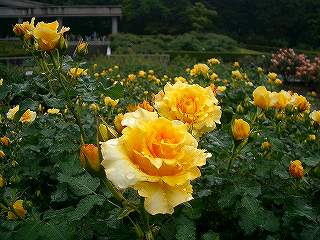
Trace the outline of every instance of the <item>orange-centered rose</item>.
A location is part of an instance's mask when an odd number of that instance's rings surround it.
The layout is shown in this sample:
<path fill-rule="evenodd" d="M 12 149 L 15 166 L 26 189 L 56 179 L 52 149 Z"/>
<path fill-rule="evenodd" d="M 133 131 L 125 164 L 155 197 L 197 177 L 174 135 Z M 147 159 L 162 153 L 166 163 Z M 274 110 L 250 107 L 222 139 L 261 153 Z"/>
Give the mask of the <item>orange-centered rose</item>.
<path fill-rule="evenodd" d="M 55 49 L 59 43 L 60 37 L 62 37 L 65 32 L 69 31 L 69 28 L 63 27 L 62 27 L 60 31 L 58 31 L 59 25 L 58 21 L 55 21 L 50 23 L 38 22 L 36 26 L 32 33 L 32 34 L 36 40 L 39 49 L 45 51 L 49 51 Z"/>
<path fill-rule="evenodd" d="M 164 86 L 164 91 L 159 92 L 155 97 L 155 107 L 159 112 L 160 115 L 171 120 L 179 120 L 185 123 L 189 127 L 193 135 L 198 138 L 204 133 L 209 132 L 216 128 L 216 123 L 220 123 L 221 113 L 221 107 L 217 106 L 218 102 L 213 93 L 211 87 L 204 88 L 198 85 L 190 85 L 179 81 L 172 85 L 168 83 Z"/>
<path fill-rule="evenodd" d="M 187 131 L 187 127 L 179 121 L 171 121 L 165 118 L 159 117 L 156 112 L 150 112 L 140 108 L 134 112 L 125 114 L 121 124 L 127 126 L 122 131 L 123 135 L 119 138 L 113 139 L 101 143 L 101 150 L 103 158 L 102 165 L 104 166 L 106 175 L 118 188 L 124 189 L 129 187 L 133 187 L 138 191 L 139 195 L 145 198 L 144 207 L 150 214 L 167 213 L 172 214 L 175 206 L 192 199 L 192 188 L 190 181 L 202 175 L 198 167 L 206 164 L 206 158 L 212 156 L 203 150 L 197 149 L 198 144 L 195 138 Z"/>

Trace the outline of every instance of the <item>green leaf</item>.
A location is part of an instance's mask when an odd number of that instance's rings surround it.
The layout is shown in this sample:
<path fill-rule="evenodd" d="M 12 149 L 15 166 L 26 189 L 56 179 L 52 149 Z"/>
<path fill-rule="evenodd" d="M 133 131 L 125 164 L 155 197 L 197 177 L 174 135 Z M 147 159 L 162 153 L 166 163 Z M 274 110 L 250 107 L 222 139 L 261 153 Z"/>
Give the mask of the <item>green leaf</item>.
<path fill-rule="evenodd" d="M 65 175 L 60 174 L 57 179 L 61 182 L 64 182 L 68 184 L 71 190 L 74 194 L 78 196 L 82 196 L 94 193 L 100 183 L 99 179 L 91 177 L 89 173 L 85 172 L 85 173 L 79 176 L 73 177 Z"/>
<path fill-rule="evenodd" d="M 0 101 L 4 99 L 8 94 L 11 90 L 11 86 L 7 85 L 3 85 L 5 86 L 0 86 Z"/>
<path fill-rule="evenodd" d="M 176 239 L 179 240 L 195 240 L 196 238 L 196 227 L 195 222 L 183 215 L 180 215 L 176 220 Z"/>
<path fill-rule="evenodd" d="M 219 234 L 216 233 L 210 230 L 210 231 L 206 233 L 203 235 L 202 234 L 201 240 L 220 240 Z"/>
<path fill-rule="evenodd" d="M 320 162 L 320 157 L 316 155 L 317 156 L 307 157 L 309 158 L 304 158 L 302 161 L 303 163 L 310 167 L 314 167 L 318 165 Z"/>
<path fill-rule="evenodd" d="M 75 221 L 79 220 L 88 214 L 91 209 L 96 205 L 102 206 L 101 205 L 104 203 L 105 199 L 102 195 L 89 195 L 82 199 L 81 199 L 77 205 L 77 206 L 74 211 L 71 212 L 67 214 L 69 222 L 70 221 Z"/>
<path fill-rule="evenodd" d="M 112 98 L 112 99 L 116 99 L 123 98 L 124 94 L 124 90 L 123 86 L 119 83 L 116 84 L 106 89 L 104 89 L 104 91 L 105 95 L 106 95 Z"/>

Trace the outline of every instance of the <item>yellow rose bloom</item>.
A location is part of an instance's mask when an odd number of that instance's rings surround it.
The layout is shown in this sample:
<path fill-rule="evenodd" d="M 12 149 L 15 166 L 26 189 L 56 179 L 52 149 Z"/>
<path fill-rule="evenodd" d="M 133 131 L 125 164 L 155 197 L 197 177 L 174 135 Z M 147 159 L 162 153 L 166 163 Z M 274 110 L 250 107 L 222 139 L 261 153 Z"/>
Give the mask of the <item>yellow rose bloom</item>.
<path fill-rule="evenodd" d="M 123 135 L 119 138 L 113 139 L 101 143 L 101 150 L 103 158 L 102 165 L 104 166 L 106 175 L 111 182 L 116 186 L 121 189 L 132 187 L 138 190 L 138 194 L 146 199 L 144 203 L 146 211 L 153 215 L 158 214 L 173 214 L 175 206 L 192 199 L 192 188 L 190 181 L 199 177 L 201 173 L 198 167 L 202 166 L 206 164 L 206 159 L 212 155 L 202 150 L 196 148 L 198 144 L 195 138 L 187 131 L 187 127 L 179 121 L 171 121 L 165 118 L 159 117 L 156 112 L 150 112 L 140 108 L 137 111 L 125 114 L 121 124 L 128 126 L 122 131 Z"/>
<path fill-rule="evenodd" d="M 302 178 L 304 174 L 304 170 L 302 164 L 300 160 L 294 160 L 293 162 L 292 160 L 289 166 L 289 171 L 292 177 L 293 177 L 297 179 L 301 179 Z"/>
<path fill-rule="evenodd" d="M 299 110 L 303 112 L 305 111 L 309 111 L 310 109 L 310 104 L 307 99 L 303 96 L 296 93 L 294 93 L 291 97 L 290 104 L 292 105 Z"/>
<path fill-rule="evenodd" d="M 269 72 L 267 76 L 268 76 L 268 80 L 269 79 L 272 81 L 277 79 L 277 74 L 273 72 Z"/>
<path fill-rule="evenodd" d="M 96 112 L 100 110 L 99 105 L 95 103 L 91 103 L 93 104 L 90 104 L 89 108 L 93 111 Z"/>
<path fill-rule="evenodd" d="M 10 109 L 9 110 L 7 114 L 6 115 L 9 120 L 13 120 L 15 116 L 15 115 L 19 110 L 19 105 L 15 106 L 14 108 Z"/>
<path fill-rule="evenodd" d="M 18 217 L 21 217 L 19 218 L 24 219 L 27 212 L 24 208 L 23 205 L 23 200 L 17 200 L 17 202 L 16 200 L 12 206 L 13 210 L 14 211 L 9 211 L 8 214 L 8 219 L 13 220 L 14 220 Z"/>
<path fill-rule="evenodd" d="M 272 92 L 270 95 L 270 106 L 277 109 L 281 109 L 285 108 L 290 101 L 291 97 L 291 95 L 287 92 L 283 90 L 279 91 L 281 92 Z"/>
<path fill-rule="evenodd" d="M 313 141 L 317 140 L 316 139 L 316 135 L 315 134 L 312 134 L 308 135 L 308 140 Z"/>
<path fill-rule="evenodd" d="M 242 78 L 243 80 L 243 77 L 239 70 L 234 70 L 236 71 L 232 71 L 232 78 L 241 80 Z"/>
<path fill-rule="evenodd" d="M 53 114 L 59 114 L 60 113 L 60 109 L 52 108 L 53 109 L 48 109 L 47 112 L 49 114 L 55 115 Z"/>
<path fill-rule="evenodd" d="M 215 58 L 210 58 L 212 59 L 208 59 L 208 64 L 212 65 L 216 65 L 221 63 L 220 62 L 219 60 Z"/>
<path fill-rule="evenodd" d="M 155 97 L 155 107 L 161 116 L 165 117 L 171 120 L 179 120 L 186 124 L 190 127 L 193 135 L 197 138 L 203 134 L 211 131 L 216 128 L 216 123 L 220 123 L 221 113 L 221 107 L 217 106 L 218 102 L 213 93 L 211 87 L 204 88 L 198 85 L 194 85 L 178 82 L 173 85 L 167 83 L 164 88 L 164 91 L 159 92 Z"/>
<path fill-rule="evenodd" d="M 6 183 L 5 179 L 1 174 L 0 177 L 0 188 L 3 188 L 4 187 Z"/>
<path fill-rule="evenodd" d="M 88 71 L 87 69 L 79 68 L 80 67 L 76 67 L 74 68 L 70 68 L 68 72 L 68 75 L 72 77 L 72 78 L 76 78 L 87 75 L 87 71 Z"/>
<path fill-rule="evenodd" d="M 217 93 L 222 93 L 226 90 L 226 86 L 218 86 L 217 89 Z"/>
<path fill-rule="evenodd" d="M 271 147 L 271 143 L 267 141 L 266 141 L 261 144 L 261 148 L 264 150 L 269 150 Z"/>
<path fill-rule="evenodd" d="M 178 77 L 176 77 L 174 78 L 175 82 L 179 81 L 183 83 L 187 83 L 187 81 L 184 77 L 180 76 Z"/>
<path fill-rule="evenodd" d="M 234 62 L 233 65 L 234 68 L 239 68 L 240 67 L 240 63 L 238 62 Z"/>
<path fill-rule="evenodd" d="M 1 150 L 0 151 L 0 158 L 4 158 L 6 156 L 4 152 Z"/>
<path fill-rule="evenodd" d="M 78 43 L 75 50 L 76 55 L 83 56 L 87 54 L 88 54 L 88 43 L 83 41 L 82 38 Z"/>
<path fill-rule="evenodd" d="M 1 78 L 0 81 L 0 88 L 3 84 L 4 80 Z"/>
<path fill-rule="evenodd" d="M 142 70 L 141 69 L 138 73 L 138 75 L 140 78 L 144 78 L 146 74 L 146 72 Z"/>
<path fill-rule="evenodd" d="M 267 109 L 270 105 L 271 100 L 270 95 L 271 93 L 263 86 L 258 86 L 253 92 L 253 98 L 255 105 L 263 109 Z"/>
<path fill-rule="evenodd" d="M 247 138 L 248 138 L 250 131 L 250 126 L 247 122 L 242 119 L 235 119 L 233 124 L 232 126 L 232 130 L 233 136 L 235 140 L 243 140 Z"/>
<path fill-rule="evenodd" d="M 218 75 L 216 73 L 212 73 L 210 76 L 210 80 L 213 81 L 218 80 Z"/>
<path fill-rule="evenodd" d="M 200 76 L 207 77 L 208 71 L 209 71 L 209 67 L 205 64 L 203 64 L 199 63 L 199 64 L 194 65 L 193 69 L 190 72 L 191 76 Z"/>
<path fill-rule="evenodd" d="M 275 84 L 280 85 L 283 83 L 282 80 L 281 80 L 277 78 L 274 82 Z"/>
<path fill-rule="evenodd" d="M 320 110 L 316 111 L 315 109 L 310 115 L 310 118 L 315 122 L 320 125 Z"/>
<path fill-rule="evenodd" d="M 58 45 L 60 38 L 64 36 L 62 35 L 66 32 L 70 30 L 68 29 L 70 28 L 62 27 L 60 31 L 58 32 L 59 25 L 58 21 L 53 21 L 55 22 L 47 23 L 41 22 L 37 23 L 37 24 L 32 33 L 32 34 L 36 40 L 38 47 L 38 49 L 45 51 L 49 51 L 55 49 Z"/>
<path fill-rule="evenodd" d="M 114 100 L 111 98 L 107 96 L 107 97 L 104 98 L 104 102 L 106 106 L 111 105 L 113 107 L 114 107 L 118 104 L 119 100 L 120 99 Z"/>
<path fill-rule="evenodd" d="M 148 111 L 153 112 L 154 110 L 154 109 L 151 105 L 147 100 L 145 100 L 141 103 L 139 103 L 138 107 L 139 107 Z"/>
<path fill-rule="evenodd" d="M 23 36 L 24 38 L 24 39 L 28 40 L 32 38 L 32 31 L 33 31 L 35 27 L 34 24 L 35 18 L 32 18 L 30 24 L 28 21 L 24 22 L 21 24 L 15 24 L 14 28 L 13 26 L 13 31 L 16 35 L 17 36 Z"/>
<path fill-rule="evenodd" d="M 259 67 L 257 69 L 258 74 L 263 74 L 264 72 L 263 68 Z"/>
<path fill-rule="evenodd" d="M 136 75 L 134 74 L 129 74 L 127 78 L 129 82 L 130 81 L 134 81 L 136 79 Z"/>
<path fill-rule="evenodd" d="M 0 138 L 1 143 L 5 146 L 8 146 L 10 143 L 10 139 L 6 136 L 4 136 Z"/>
<path fill-rule="evenodd" d="M 21 117 L 19 121 L 23 123 L 31 123 L 35 120 L 36 116 L 36 112 L 32 111 L 29 108 L 28 111 L 27 109 Z"/>

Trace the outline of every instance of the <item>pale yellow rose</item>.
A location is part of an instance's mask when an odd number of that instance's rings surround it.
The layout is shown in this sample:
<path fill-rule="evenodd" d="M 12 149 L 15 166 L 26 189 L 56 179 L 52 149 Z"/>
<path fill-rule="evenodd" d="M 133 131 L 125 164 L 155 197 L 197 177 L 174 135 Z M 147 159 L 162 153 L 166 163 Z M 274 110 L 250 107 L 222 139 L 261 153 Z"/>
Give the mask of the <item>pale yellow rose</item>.
<path fill-rule="evenodd" d="M 242 78 L 243 80 L 243 76 L 239 70 L 234 70 L 236 71 L 232 71 L 232 78 L 241 80 Z"/>
<path fill-rule="evenodd" d="M 24 22 L 21 24 L 15 24 L 13 31 L 16 35 L 17 36 L 22 36 L 27 40 L 28 40 L 32 38 L 32 32 L 34 29 L 35 28 L 34 25 L 35 18 L 32 18 L 30 24 L 28 21 Z"/>
<path fill-rule="evenodd" d="M 119 100 L 119 99 L 114 100 L 108 96 L 104 98 L 104 102 L 106 106 L 111 105 L 113 107 L 114 107 L 118 104 Z"/>
<path fill-rule="evenodd" d="M 200 63 L 195 65 L 194 65 L 193 69 L 190 72 L 191 76 L 200 76 L 207 77 L 209 69 L 209 68 L 206 64 L 202 64 Z"/>
<path fill-rule="evenodd" d="M 27 109 L 21 117 L 19 121 L 23 123 L 31 123 L 35 120 L 36 116 L 36 112 L 32 111 L 29 108 L 28 111 Z"/>
<path fill-rule="evenodd" d="M 139 195 L 145 198 L 144 206 L 147 211 L 153 215 L 161 213 L 164 214 L 168 213 L 173 214 L 175 206 L 192 199 L 192 188 L 190 181 L 198 178 L 201 174 L 198 167 L 206 164 L 206 159 L 212 155 L 202 150 L 196 148 L 198 144 L 195 138 L 187 131 L 187 127 L 179 121 L 171 121 L 162 117 L 159 118 L 156 112 L 150 112 L 140 108 L 134 112 L 125 114 L 121 124 L 127 127 L 122 130 L 123 135 L 119 138 L 113 139 L 101 143 L 101 150 L 103 158 L 102 165 L 104 166 L 106 175 L 111 182 L 116 186 L 121 189 L 132 187 L 138 190 Z"/>
<path fill-rule="evenodd" d="M 221 63 L 220 62 L 219 60 L 215 58 L 210 58 L 212 59 L 208 59 L 208 64 L 212 65 L 216 65 Z"/>
<path fill-rule="evenodd" d="M 267 76 L 268 76 L 268 80 L 269 79 L 272 81 L 277 79 L 277 74 L 273 72 L 269 72 Z"/>
<path fill-rule="evenodd" d="M 253 98 L 255 105 L 263 109 L 267 109 L 270 105 L 271 100 L 270 95 L 271 94 L 264 86 L 260 86 L 256 88 L 253 93 Z"/>
<path fill-rule="evenodd" d="M 159 92 L 155 97 L 155 107 L 161 116 L 165 117 L 171 120 L 179 120 L 189 126 L 194 136 L 198 138 L 203 134 L 211 131 L 216 128 L 216 123 L 220 123 L 221 113 L 221 107 L 217 106 L 218 102 L 213 93 L 211 87 L 204 88 L 198 85 L 191 85 L 177 81 L 174 85 L 167 83 L 164 88 L 164 91 Z"/>
<path fill-rule="evenodd" d="M 4 80 L 1 78 L 0 81 L 0 88 L 3 84 Z"/>
<path fill-rule="evenodd" d="M 210 76 L 210 80 L 214 81 L 217 80 L 218 80 L 218 75 L 216 73 L 212 73 Z"/>
<path fill-rule="evenodd" d="M 272 92 L 270 95 L 270 106 L 277 109 L 282 109 L 286 107 L 290 101 L 291 99 L 291 94 L 283 90 L 279 91 L 281 92 Z"/>
<path fill-rule="evenodd" d="M 240 67 L 240 63 L 238 62 L 234 62 L 233 65 L 234 68 L 239 68 Z"/>
<path fill-rule="evenodd" d="M 6 115 L 9 120 L 13 120 L 15 116 L 15 115 L 19 110 L 19 105 L 15 106 L 14 108 L 10 109 L 9 110 L 7 114 Z"/>
<path fill-rule="evenodd" d="M 48 109 L 47 112 L 49 114 L 53 114 L 51 115 L 57 114 L 57 116 L 60 112 L 60 109 L 52 108 L 53 109 Z"/>
<path fill-rule="evenodd" d="M 70 68 L 68 72 L 68 75 L 72 77 L 72 78 L 76 78 L 87 75 L 87 71 L 88 71 L 87 69 L 79 68 L 80 67 L 76 67 L 74 68 Z"/>
<path fill-rule="evenodd" d="M 36 40 L 39 49 L 44 51 L 48 51 L 52 50 L 56 48 L 59 42 L 60 38 L 65 32 L 69 31 L 69 28 L 63 27 L 62 27 L 60 31 L 58 31 L 59 25 L 58 21 L 53 21 L 55 22 L 47 23 L 41 22 L 37 23 L 37 24 L 32 33 L 32 34 Z"/>
<path fill-rule="evenodd" d="M 310 115 L 310 118 L 315 122 L 320 125 L 320 110 L 316 111 L 315 109 Z"/>
<path fill-rule="evenodd" d="M 183 83 L 187 83 L 187 81 L 184 77 L 180 76 L 178 77 L 176 77 L 174 78 L 175 82 L 179 81 Z"/>
<path fill-rule="evenodd" d="M 297 109 L 303 112 L 311 110 L 310 109 L 310 104 L 307 99 L 303 96 L 296 93 L 294 93 L 291 97 L 290 103 L 288 103 L 292 105 Z"/>

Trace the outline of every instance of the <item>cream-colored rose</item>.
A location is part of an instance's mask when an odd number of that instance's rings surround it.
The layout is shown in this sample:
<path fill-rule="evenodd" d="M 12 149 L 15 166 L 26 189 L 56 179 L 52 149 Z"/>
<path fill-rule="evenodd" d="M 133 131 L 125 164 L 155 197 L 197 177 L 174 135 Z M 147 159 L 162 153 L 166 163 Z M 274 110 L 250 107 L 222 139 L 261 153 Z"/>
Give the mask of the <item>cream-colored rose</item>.
<path fill-rule="evenodd" d="M 316 111 L 315 109 L 310 115 L 310 118 L 315 122 L 320 125 L 320 110 Z"/>
<path fill-rule="evenodd" d="M 8 119 L 11 120 L 13 120 L 15 116 L 15 115 L 19 110 L 19 105 L 15 106 L 14 108 L 10 109 L 9 110 L 7 114 L 6 114 Z"/>
<path fill-rule="evenodd" d="M 150 112 L 140 108 L 134 112 L 125 114 L 121 124 L 127 127 L 122 130 L 123 135 L 119 138 L 113 139 L 101 143 L 101 150 L 103 158 L 102 165 L 104 166 L 106 175 L 111 182 L 116 186 L 121 189 L 132 187 L 138 190 L 139 195 L 145 198 L 144 207 L 151 214 L 164 214 L 168 213 L 173 214 L 175 206 L 192 199 L 192 188 L 190 181 L 197 178 L 201 175 L 199 167 L 206 164 L 206 159 L 212 155 L 202 150 L 196 148 L 198 144 L 196 140 L 187 130 L 186 125 L 179 121 L 171 121 L 165 118 L 159 117 L 156 112 Z"/>
<path fill-rule="evenodd" d="M 281 90 L 280 92 L 272 92 L 270 95 L 270 106 L 277 109 L 282 109 L 286 107 L 290 101 L 291 97 L 290 93 L 286 92 L 288 91 Z"/>
<path fill-rule="evenodd" d="M 155 97 L 155 107 L 161 116 L 165 117 L 171 120 L 179 120 L 186 124 L 191 130 L 193 135 L 198 138 L 203 134 L 211 131 L 216 128 L 216 123 L 220 123 L 221 113 L 221 107 L 217 106 L 218 102 L 213 93 L 211 87 L 204 88 L 198 85 L 191 85 L 177 81 L 174 85 L 167 83 L 164 88 L 164 91 L 159 92 Z"/>
<path fill-rule="evenodd" d="M 37 23 L 37 24 L 32 33 L 32 34 L 36 40 L 38 47 L 38 49 L 45 51 L 49 51 L 55 49 L 58 45 L 60 38 L 65 32 L 69 31 L 69 28 L 63 27 L 62 27 L 60 31 L 58 31 L 59 25 L 58 21 L 53 21 L 55 22 L 47 23 L 41 22 Z"/>

